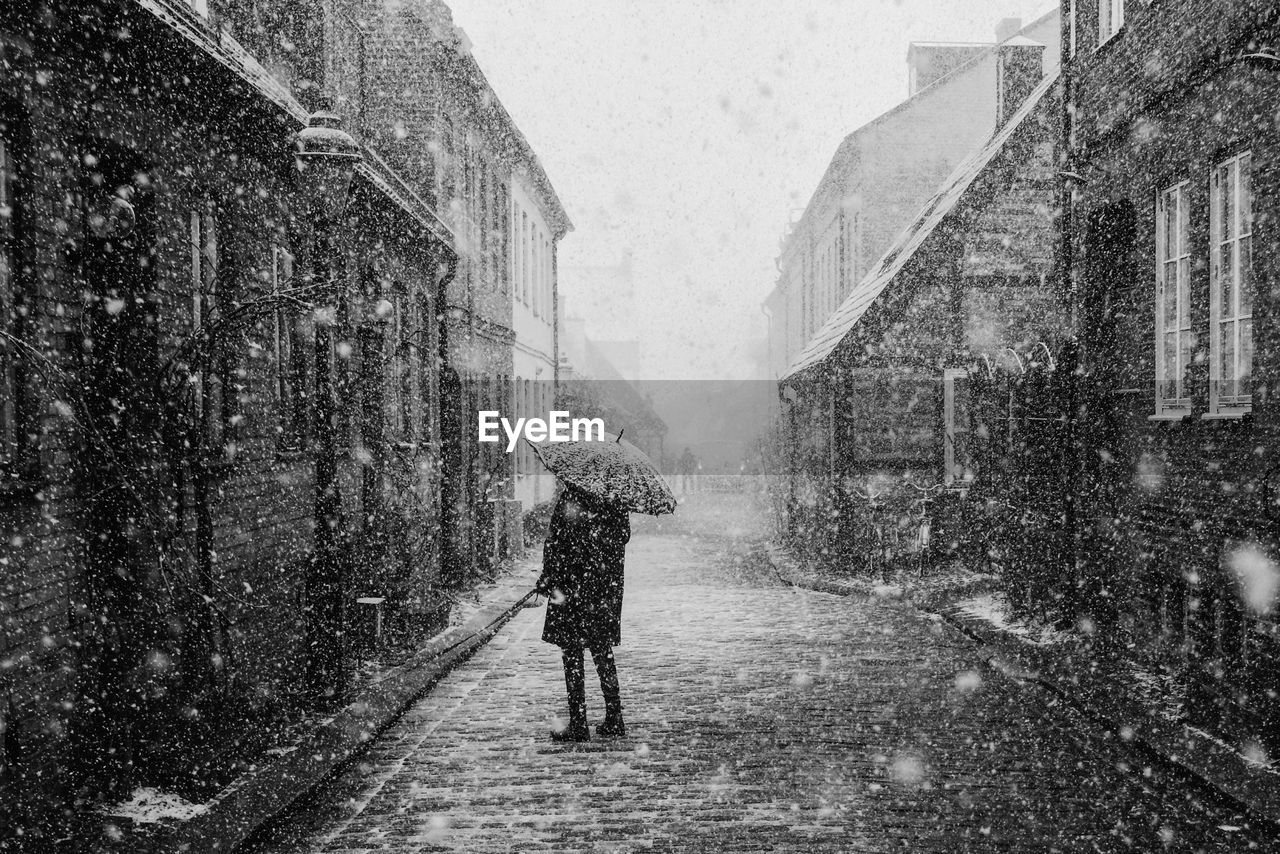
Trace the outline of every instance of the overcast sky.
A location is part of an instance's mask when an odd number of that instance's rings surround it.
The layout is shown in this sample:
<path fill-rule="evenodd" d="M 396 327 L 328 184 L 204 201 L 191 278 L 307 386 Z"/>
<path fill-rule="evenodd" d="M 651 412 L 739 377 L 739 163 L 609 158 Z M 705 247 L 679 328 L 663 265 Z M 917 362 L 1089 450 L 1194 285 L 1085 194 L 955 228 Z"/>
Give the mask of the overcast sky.
<path fill-rule="evenodd" d="M 576 227 L 559 248 L 561 267 L 615 262 L 628 248 L 635 253 L 636 298 L 587 302 L 564 286 L 571 313 L 585 314 L 589 334 L 602 339 L 636 337 L 643 342 L 644 379 L 724 379 L 752 377 L 752 352 L 767 326 L 759 305 L 775 283 L 779 240 L 790 217 L 802 210 L 842 137 L 904 99 L 907 92 L 906 51 L 912 40 L 991 41 L 1000 18 L 1013 15 L 1029 22 L 1054 7 L 1052 0 L 539 0 L 447 0 L 496 92 L 536 150 Z"/>

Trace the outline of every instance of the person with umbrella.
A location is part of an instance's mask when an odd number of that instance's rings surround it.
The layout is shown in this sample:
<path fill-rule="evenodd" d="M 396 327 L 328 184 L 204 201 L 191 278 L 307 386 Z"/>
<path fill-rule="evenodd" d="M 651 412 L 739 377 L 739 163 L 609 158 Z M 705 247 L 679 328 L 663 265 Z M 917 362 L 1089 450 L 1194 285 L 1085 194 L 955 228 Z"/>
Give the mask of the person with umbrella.
<path fill-rule="evenodd" d="M 544 551 L 543 571 L 536 587 L 549 597 L 542 640 L 560 647 L 569 707 L 569 726 L 552 734 L 553 741 L 577 742 L 590 740 L 585 693 L 584 651 L 590 649 L 605 703 L 605 721 L 596 729 L 599 737 L 625 737 L 620 688 L 613 648 L 620 644 L 625 550 L 630 534 L 629 512 L 674 512 L 675 498 L 649 459 L 619 436 L 612 442 L 587 441 L 532 445 L 543 463 L 564 484 L 552 516 Z"/>

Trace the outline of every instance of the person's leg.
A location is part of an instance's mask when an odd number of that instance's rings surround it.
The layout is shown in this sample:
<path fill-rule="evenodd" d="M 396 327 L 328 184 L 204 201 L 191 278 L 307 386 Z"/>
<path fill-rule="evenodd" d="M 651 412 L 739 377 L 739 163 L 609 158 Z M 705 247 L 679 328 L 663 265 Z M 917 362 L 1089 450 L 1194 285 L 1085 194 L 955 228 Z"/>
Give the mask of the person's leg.
<path fill-rule="evenodd" d="M 569 723 L 567 728 L 561 732 L 553 732 L 552 736 L 555 740 L 566 741 L 580 741 L 589 739 L 585 693 L 585 680 L 583 656 L 583 647 L 562 648 L 562 656 L 569 707 Z"/>
<path fill-rule="evenodd" d="M 610 647 L 605 647 L 599 650 L 592 648 L 593 659 L 599 678 L 606 711 L 605 722 L 596 730 L 600 736 L 625 736 L 620 695 L 620 687 L 614 654 Z"/>

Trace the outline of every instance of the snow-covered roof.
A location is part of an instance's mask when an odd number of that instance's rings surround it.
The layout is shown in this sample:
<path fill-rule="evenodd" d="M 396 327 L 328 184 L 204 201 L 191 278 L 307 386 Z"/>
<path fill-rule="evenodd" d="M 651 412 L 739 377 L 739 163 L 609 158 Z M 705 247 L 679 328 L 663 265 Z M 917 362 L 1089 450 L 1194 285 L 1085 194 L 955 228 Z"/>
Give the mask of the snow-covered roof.
<path fill-rule="evenodd" d="M 1056 82 L 1058 74 L 1049 76 L 1030 94 L 1017 113 L 980 149 L 964 161 L 929 200 L 913 223 L 898 236 L 864 279 L 854 286 L 846 299 L 827 319 L 783 374 L 783 380 L 824 361 L 861 319 L 907 263 L 946 218 L 955 211 L 964 195 L 1027 119 Z"/>
<path fill-rule="evenodd" d="M 297 127 L 305 127 L 309 113 L 288 89 L 260 64 L 256 58 L 224 30 L 212 31 L 191 21 L 192 13 L 183 7 L 173 8 L 174 0 L 135 0 L 138 6 L 150 13 L 251 86 L 257 93 L 276 105 L 293 119 Z M 454 246 L 454 237 L 451 230 L 428 204 L 388 165 L 371 149 L 364 147 L 365 159 L 357 165 L 356 173 L 424 228 L 450 247 Z"/>

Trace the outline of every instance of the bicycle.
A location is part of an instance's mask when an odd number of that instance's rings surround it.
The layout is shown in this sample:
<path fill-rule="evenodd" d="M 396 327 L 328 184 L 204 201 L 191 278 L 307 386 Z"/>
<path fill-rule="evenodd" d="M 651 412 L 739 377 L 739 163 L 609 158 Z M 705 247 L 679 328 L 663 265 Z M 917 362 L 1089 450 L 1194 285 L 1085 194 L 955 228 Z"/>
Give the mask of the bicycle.
<path fill-rule="evenodd" d="M 917 557 L 917 578 L 923 578 L 931 553 L 933 517 L 930 512 L 933 502 L 946 488 L 946 484 L 940 483 L 924 487 L 919 486 L 911 481 L 906 482 L 917 492 L 917 497 L 912 500 L 912 517 L 915 521 L 915 550 Z"/>
<path fill-rule="evenodd" d="M 911 481 L 903 481 L 917 493 L 915 497 L 907 499 L 900 512 L 892 512 L 892 518 L 885 519 L 885 508 L 894 508 L 895 504 L 885 498 L 889 493 L 851 488 L 851 493 L 866 501 L 869 514 L 870 539 L 873 543 L 867 554 L 868 571 L 873 574 L 878 574 L 881 581 L 888 583 L 891 568 L 909 556 L 914 557 L 917 578 L 923 577 L 929 556 L 932 539 L 932 516 L 929 512 L 933 501 L 946 488 L 944 483 L 921 487 Z"/>

